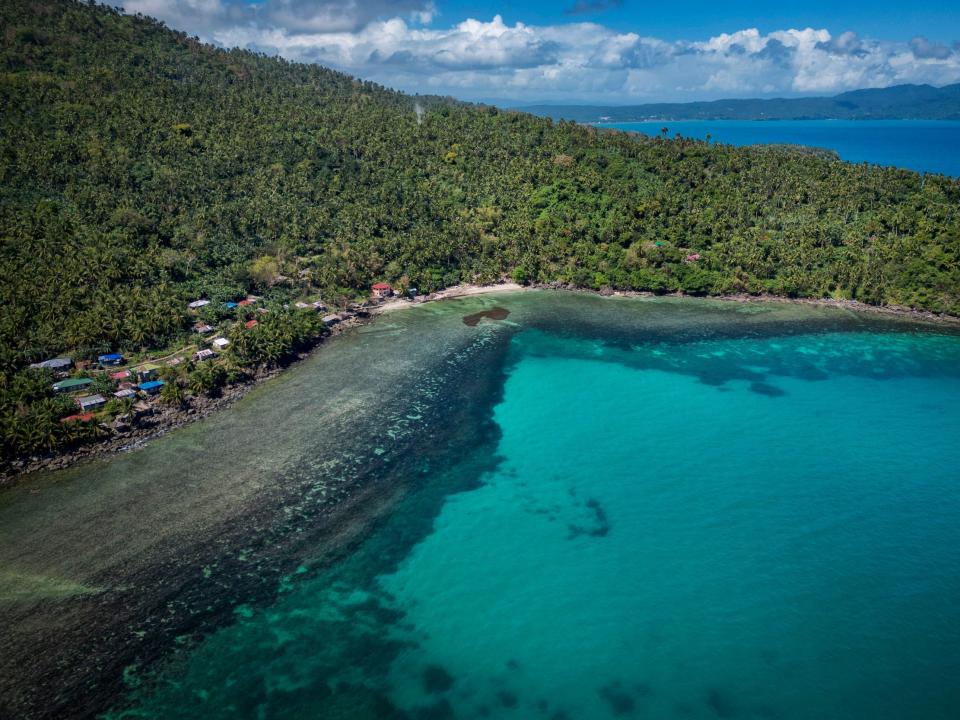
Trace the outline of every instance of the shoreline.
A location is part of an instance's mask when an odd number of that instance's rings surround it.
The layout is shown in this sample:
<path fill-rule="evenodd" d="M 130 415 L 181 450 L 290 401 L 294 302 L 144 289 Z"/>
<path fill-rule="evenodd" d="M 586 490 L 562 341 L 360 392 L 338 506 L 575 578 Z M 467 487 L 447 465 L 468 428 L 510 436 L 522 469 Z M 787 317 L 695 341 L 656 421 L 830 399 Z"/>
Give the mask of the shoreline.
<path fill-rule="evenodd" d="M 710 296 L 696 296 L 680 293 L 658 294 L 647 291 L 620 291 L 607 288 L 596 290 L 558 283 L 521 285 L 511 281 L 485 285 L 461 284 L 415 299 L 394 297 L 370 309 L 368 317 L 354 317 L 335 327 L 311 348 L 282 366 L 256 373 L 246 381 L 227 388 L 216 398 L 191 396 L 189 403 L 183 407 L 156 406 L 144 425 L 107 437 L 102 440 L 57 452 L 15 460 L 0 468 L 0 491 L 17 485 L 35 473 L 60 470 L 114 454 L 137 451 L 148 443 L 171 431 L 207 417 L 234 404 L 255 387 L 307 359 L 332 338 L 373 321 L 378 316 L 431 302 L 493 294 L 546 290 L 590 294 L 605 297 L 653 297 L 709 300 L 745 304 L 791 304 L 838 308 L 856 312 L 960 329 L 960 317 L 899 306 L 875 306 L 852 300 L 840 300 L 829 298 L 791 298 L 773 295 L 734 294 Z"/>

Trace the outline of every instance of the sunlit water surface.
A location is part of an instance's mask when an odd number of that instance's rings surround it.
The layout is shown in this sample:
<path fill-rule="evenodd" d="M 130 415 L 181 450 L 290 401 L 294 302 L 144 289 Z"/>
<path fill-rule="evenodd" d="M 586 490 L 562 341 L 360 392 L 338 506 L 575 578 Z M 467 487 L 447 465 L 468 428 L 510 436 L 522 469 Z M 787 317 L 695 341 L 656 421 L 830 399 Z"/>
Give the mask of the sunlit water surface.
<path fill-rule="evenodd" d="M 497 381 L 486 399 L 431 390 L 444 404 L 392 405 L 386 419 L 413 435 L 433 422 L 490 427 L 486 433 L 436 433 L 427 467 L 412 461 L 429 455 L 425 445 L 383 446 L 413 457 L 395 466 L 409 492 L 337 562 L 318 562 L 308 543 L 287 550 L 285 569 L 264 601 L 233 602 L 231 621 L 147 667 L 127 666 L 126 691 L 112 717 L 294 718 L 725 718 L 956 718 L 960 712 L 960 523 L 960 337 L 833 310 L 688 301 L 610 299 L 549 293 L 527 293 L 458 301 L 397 313 L 379 320 L 355 348 L 374 366 L 416 336 L 437 349 L 434 359 L 451 371 L 429 370 L 437 389 L 464 373 Z M 293 370 L 302 396 L 319 366 Z M 468 327 L 461 317 L 497 307 L 498 311 Z M 249 420 L 265 397 L 237 409 Z M 405 364 L 402 376 L 417 377 L 417 364 Z M 298 409 L 287 422 L 303 422 L 307 411 Z M 273 451 L 264 446 L 259 453 L 266 467 Z"/>

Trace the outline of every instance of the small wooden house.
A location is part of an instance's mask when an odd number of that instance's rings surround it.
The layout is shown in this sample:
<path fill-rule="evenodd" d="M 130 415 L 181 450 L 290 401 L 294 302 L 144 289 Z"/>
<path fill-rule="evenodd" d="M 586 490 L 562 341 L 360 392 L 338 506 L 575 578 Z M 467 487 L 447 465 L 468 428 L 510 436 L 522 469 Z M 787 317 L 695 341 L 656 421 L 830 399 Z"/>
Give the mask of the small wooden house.
<path fill-rule="evenodd" d="M 159 392 L 160 390 L 166 383 L 162 380 L 153 380 L 139 384 L 139 390 L 148 395 L 153 395 Z"/>
<path fill-rule="evenodd" d="M 213 350 L 209 349 L 202 349 L 194 354 L 194 360 L 198 361 L 203 361 L 215 358 L 216 354 Z"/>
<path fill-rule="evenodd" d="M 105 397 L 99 394 L 77 397 L 76 402 L 82 412 L 86 412 L 98 409 L 106 404 L 107 401 Z"/>
<path fill-rule="evenodd" d="M 383 298 L 391 296 L 393 293 L 392 287 L 386 283 L 377 283 L 372 285 L 372 295 L 376 298 Z"/>
<path fill-rule="evenodd" d="M 55 374 L 65 372 L 72 366 L 73 362 L 70 358 L 62 357 L 49 359 L 41 362 L 31 364 L 29 367 L 32 369 L 51 369 Z"/>
<path fill-rule="evenodd" d="M 99 364 L 104 367 L 117 366 L 122 364 L 124 360 L 123 355 L 119 353 L 111 353 L 98 356 L 98 360 Z"/>
<path fill-rule="evenodd" d="M 93 380 L 89 378 L 68 378 L 52 385 L 54 392 L 74 392 L 92 384 Z"/>

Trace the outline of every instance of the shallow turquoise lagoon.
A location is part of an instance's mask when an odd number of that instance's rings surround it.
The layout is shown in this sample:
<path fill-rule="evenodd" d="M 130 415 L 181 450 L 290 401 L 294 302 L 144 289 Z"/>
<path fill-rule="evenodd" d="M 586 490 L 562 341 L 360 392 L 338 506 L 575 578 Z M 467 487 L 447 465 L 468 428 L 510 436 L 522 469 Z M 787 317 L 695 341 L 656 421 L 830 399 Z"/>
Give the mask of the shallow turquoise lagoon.
<path fill-rule="evenodd" d="M 430 481 L 404 499 L 379 529 L 336 566 L 287 576 L 276 600 L 264 607 L 238 606 L 235 621 L 175 658 L 130 695 L 134 716 L 228 717 L 565 718 L 957 718 L 960 712 L 960 337 L 885 328 L 865 331 L 861 322 L 765 327 L 745 321 L 705 333 L 638 332 L 583 322 L 561 322 L 514 299 L 514 314 L 503 324 L 483 320 L 475 330 L 506 342 L 503 394 L 492 415 L 499 432 L 493 448 L 451 447 L 449 464 L 432 467 Z M 480 476 L 464 487 L 457 478 Z"/>
<path fill-rule="evenodd" d="M 420 645 L 403 654 L 394 667 L 395 694 L 407 708 L 430 700 L 416 674 L 425 663 L 441 664 L 457 681 L 448 694 L 458 716 L 567 717 L 714 717 L 949 718 L 960 708 L 960 635 L 955 604 L 960 597 L 959 471 L 960 459 L 960 384 L 955 377 L 885 376 L 893 358 L 911 359 L 915 338 L 852 335 L 656 346 L 612 353 L 593 343 L 559 347 L 549 337 L 520 335 L 515 339 L 517 358 L 495 417 L 503 432 L 500 466 L 478 490 L 451 497 L 430 534 L 383 584 L 416 627 Z M 768 377 L 720 380 L 732 364 Z"/>

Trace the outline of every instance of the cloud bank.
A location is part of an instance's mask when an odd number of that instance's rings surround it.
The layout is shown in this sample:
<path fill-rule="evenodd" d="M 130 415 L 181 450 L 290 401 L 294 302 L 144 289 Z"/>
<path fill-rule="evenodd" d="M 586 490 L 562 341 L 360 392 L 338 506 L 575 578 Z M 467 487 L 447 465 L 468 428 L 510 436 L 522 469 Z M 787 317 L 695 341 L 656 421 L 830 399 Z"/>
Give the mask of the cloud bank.
<path fill-rule="evenodd" d="M 543 100 L 618 103 L 787 95 L 831 94 L 851 89 L 909 83 L 947 84 L 960 81 L 960 50 L 919 37 L 898 41 L 860 37 L 851 30 L 834 35 L 828 29 L 788 29 L 762 34 L 756 29 L 744 29 L 701 40 L 668 41 L 585 22 L 540 26 L 504 23 L 499 14 L 488 21 L 467 19 L 445 28 L 433 27 L 437 14 L 434 3 L 422 0 L 269 0 L 253 5 L 227 0 L 133 0 L 125 4 L 126 11 L 159 18 L 173 27 L 222 46 L 246 48 L 305 62 L 316 62 L 408 92 L 449 94 L 466 99 L 492 98 L 528 102 Z M 571 8 L 611 4 L 602 0 L 578 0 Z"/>

